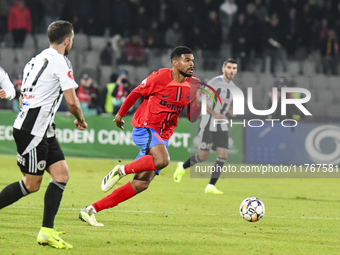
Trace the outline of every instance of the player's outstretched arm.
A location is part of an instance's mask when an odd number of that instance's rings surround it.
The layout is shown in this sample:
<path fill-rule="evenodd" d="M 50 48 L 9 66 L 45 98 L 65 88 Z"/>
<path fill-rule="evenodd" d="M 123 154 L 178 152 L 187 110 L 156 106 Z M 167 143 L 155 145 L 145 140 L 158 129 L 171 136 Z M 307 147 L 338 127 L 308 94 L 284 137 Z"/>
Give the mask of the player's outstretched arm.
<path fill-rule="evenodd" d="M 120 109 L 115 117 L 115 119 L 113 120 L 119 128 L 124 129 L 124 120 L 122 120 L 122 117 L 124 117 L 130 109 L 135 103 L 142 95 L 140 92 L 140 91 L 139 87 L 134 88 L 125 100 Z"/>
<path fill-rule="evenodd" d="M 70 111 L 76 118 L 76 119 L 74 122 L 76 128 L 80 130 L 85 130 L 87 127 L 88 126 L 84 119 L 79 101 L 76 95 L 75 90 L 74 88 L 66 90 L 65 89 L 64 94 L 65 98 L 68 104 L 68 107 Z"/>

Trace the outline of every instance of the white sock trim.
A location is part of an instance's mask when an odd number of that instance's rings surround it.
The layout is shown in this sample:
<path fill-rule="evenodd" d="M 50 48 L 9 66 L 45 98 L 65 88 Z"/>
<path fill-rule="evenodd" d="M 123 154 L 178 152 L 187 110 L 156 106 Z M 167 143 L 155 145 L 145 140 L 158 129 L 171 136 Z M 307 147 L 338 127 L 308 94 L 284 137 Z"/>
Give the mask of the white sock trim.
<path fill-rule="evenodd" d="M 119 168 L 121 169 L 121 173 L 124 175 L 126 175 L 125 170 L 125 165 L 123 165 Z"/>
<path fill-rule="evenodd" d="M 93 206 L 91 205 L 89 206 L 88 207 L 88 212 L 93 212 L 90 214 L 95 213 L 93 214 L 97 213 L 97 212 Z"/>

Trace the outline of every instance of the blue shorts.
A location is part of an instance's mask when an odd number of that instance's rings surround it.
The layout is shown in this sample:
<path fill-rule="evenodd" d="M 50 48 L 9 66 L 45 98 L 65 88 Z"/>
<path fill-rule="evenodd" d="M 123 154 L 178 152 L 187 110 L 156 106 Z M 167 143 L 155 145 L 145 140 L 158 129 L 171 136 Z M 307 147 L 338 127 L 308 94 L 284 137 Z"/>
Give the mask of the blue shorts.
<path fill-rule="evenodd" d="M 155 130 L 151 128 L 145 127 L 143 128 L 133 128 L 132 137 L 133 141 L 138 147 L 140 151 L 135 160 L 139 159 L 139 158 L 148 154 L 150 149 L 154 146 L 160 144 L 164 144 L 168 150 L 168 145 L 169 141 L 167 140 L 163 140 Z M 159 174 L 161 170 L 161 169 L 155 171 L 157 172 L 155 173 Z"/>

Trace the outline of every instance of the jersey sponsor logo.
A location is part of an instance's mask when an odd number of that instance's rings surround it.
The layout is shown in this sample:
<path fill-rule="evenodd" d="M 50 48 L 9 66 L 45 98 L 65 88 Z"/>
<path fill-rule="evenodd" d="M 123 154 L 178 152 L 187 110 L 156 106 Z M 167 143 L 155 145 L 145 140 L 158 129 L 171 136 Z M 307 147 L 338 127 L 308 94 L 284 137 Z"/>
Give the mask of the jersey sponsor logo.
<path fill-rule="evenodd" d="M 71 78 L 73 81 L 74 79 L 73 71 L 71 70 L 67 72 L 69 73 L 67 74 L 69 78 Z"/>
<path fill-rule="evenodd" d="M 185 97 L 185 101 L 189 101 L 190 99 L 190 92 L 188 92 Z"/>
<path fill-rule="evenodd" d="M 162 95 L 162 98 L 165 98 L 170 96 L 172 95 Z"/>
<path fill-rule="evenodd" d="M 24 94 L 24 98 L 27 99 L 34 99 L 35 97 L 35 95 L 30 95 Z"/>
<path fill-rule="evenodd" d="M 179 106 L 175 104 L 171 104 L 163 100 L 161 100 L 159 104 L 163 106 L 165 106 L 169 109 L 175 111 L 182 111 L 184 108 L 184 106 Z"/>
<path fill-rule="evenodd" d="M 37 169 L 41 171 L 45 170 L 46 166 L 46 161 L 44 160 L 40 160 L 42 161 L 39 161 L 37 165 Z"/>

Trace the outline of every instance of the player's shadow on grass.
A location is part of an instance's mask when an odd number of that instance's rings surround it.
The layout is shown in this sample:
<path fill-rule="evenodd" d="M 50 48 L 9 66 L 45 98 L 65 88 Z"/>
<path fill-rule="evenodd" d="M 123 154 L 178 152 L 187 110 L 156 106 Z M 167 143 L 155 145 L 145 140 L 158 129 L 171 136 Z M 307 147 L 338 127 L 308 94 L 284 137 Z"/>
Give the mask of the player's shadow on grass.
<path fill-rule="evenodd" d="M 319 199 L 315 199 L 306 197 L 302 197 L 296 196 L 295 198 L 281 197 L 269 197 L 275 199 L 292 200 L 302 200 L 316 202 L 336 202 L 336 203 L 340 202 L 340 200 L 335 200 Z"/>

